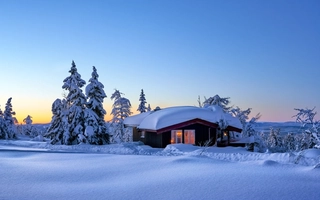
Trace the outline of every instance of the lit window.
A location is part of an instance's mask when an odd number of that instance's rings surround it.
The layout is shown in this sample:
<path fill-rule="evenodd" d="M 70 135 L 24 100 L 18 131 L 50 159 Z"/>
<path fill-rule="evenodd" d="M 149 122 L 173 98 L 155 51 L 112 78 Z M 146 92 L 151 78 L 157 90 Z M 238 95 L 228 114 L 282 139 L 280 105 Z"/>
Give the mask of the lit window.
<path fill-rule="evenodd" d="M 172 130 L 171 133 L 171 144 L 178 143 L 182 143 L 182 130 Z"/>
<path fill-rule="evenodd" d="M 184 143 L 187 144 L 195 144 L 195 130 L 184 130 Z"/>

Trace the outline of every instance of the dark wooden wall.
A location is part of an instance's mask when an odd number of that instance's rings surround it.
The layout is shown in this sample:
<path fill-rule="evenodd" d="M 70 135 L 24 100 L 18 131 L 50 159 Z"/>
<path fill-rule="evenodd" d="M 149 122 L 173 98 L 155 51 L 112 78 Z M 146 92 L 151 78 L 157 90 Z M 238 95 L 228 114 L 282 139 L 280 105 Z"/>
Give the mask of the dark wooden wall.
<path fill-rule="evenodd" d="M 141 130 L 137 131 L 139 130 L 137 128 L 133 128 L 133 141 L 140 141 L 149 146 L 157 148 L 164 148 L 169 144 L 171 143 L 171 131 L 163 132 L 165 133 L 158 134 L 155 132 L 146 132 L 145 134 L 145 138 L 141 138 Z M 215 143 L 216 139 L 216 128 L 211 127 L 201 124 L 193 124 L 187 126 L 178 128 L 177 130 L 195 130 L 195 145 L 203 145 L 206 141 L 210 139 L 209 136 L 209 131 L 210 133 L 210 137 L 213 138 L 211 146 Z M 184 140 L 184 133 L 183 135 L 183 142 Z"/>
<path fill-rule="evenodd" d="M 210 139 L 209 136 L 209 131 L 211 139 L 213 136 L 212 145 L 215 143 L 216 139 L 216 128 L 215 128 L 200 124 L 193 124 L 183 127 L 176 129 L 179 130 L 195 130 L 195 145 L 201 145 L 206 141 Z M 167 131 L 167 132 L 162 133 L 162 145 L 161 143 L 162 148 L 167 147 L 165 146 L 171 143 L 171 131 Z M 184 133 L 183 136 L 184 137 Z M 183 139 L 184 142 L 184 138 Z"/>

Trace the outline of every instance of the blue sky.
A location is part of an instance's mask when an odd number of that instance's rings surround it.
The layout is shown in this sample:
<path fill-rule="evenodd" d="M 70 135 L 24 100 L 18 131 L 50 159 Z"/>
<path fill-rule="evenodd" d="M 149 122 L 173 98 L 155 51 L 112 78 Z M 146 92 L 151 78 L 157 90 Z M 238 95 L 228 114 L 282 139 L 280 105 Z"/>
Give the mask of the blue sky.
<path fill-rule="evenodd" d="M 20 122 L 29 114 L 33 117 L 34 122 L 51 122 L 51 104 L 57 98 L 62 98 L 63 79 L 69 75 L 72 59 L 76 64 L 79 72 L 87 82 L 91 76 L 92 66 L 96 66 L 107 95 L 104 104 L 109 119 L 112 103 L 110 97 L 116 87 L 132 102 L 132 111 L 136 112 L 140 91 L 144 89 L 147 101 L 153 108 L 157 106 L 163 107 L 179 105 L 196 105 L 199 94 L 202 99 L 218 94 L 222 97 L 230 97 L 232 105 L 245 109 L 250 107 L 254 116 L 259 111 L 262 115 L 261 121 L 290 121 L 295 113 L 294 108 L 313 108 L 320 109 L 319 79 L 320 75 L 320 2 L 316 0 L 299 1 L 289 0 L 276 1 L 244 0 L 225 1 L 219 0 L 99 0 L 87 1 L 83 0 L 53 1 L 31 0 L 0 0 L 0 58 L 1 84 L 0 107 L 3 111 L 7 100 L 11 96 L 13 107 Z"/>

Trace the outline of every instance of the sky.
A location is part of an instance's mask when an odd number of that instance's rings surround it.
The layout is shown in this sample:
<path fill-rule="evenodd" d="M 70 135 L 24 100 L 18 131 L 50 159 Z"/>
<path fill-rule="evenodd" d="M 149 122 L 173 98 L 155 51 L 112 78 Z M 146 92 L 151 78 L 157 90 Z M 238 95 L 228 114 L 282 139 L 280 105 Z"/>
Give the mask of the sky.
<path fill-rule="evenodd" d="M 260 121 L 292 121 L 296 112 L 293 108 L 313 108 L 320 109 L 319 79 L 320 75 L 320 2 L 316 0 L 299 1 L 291 0 L 276 1 L 248 0 L 239 1 L 205 0 L 95 0 L 91 1 L 79 0 L 59 0 L 53 1 L 31 0 L 0 0 L 0 72 L 1 76 L 0 93 L 0 107 L 3 111 L 8 98 L 12 97 L 13 109 L 19 122 L 23 124 L 23 119 L 28 115 L 33 116 L 33 123 L 49 123 L 52 117 L 51 106 L 55 99 L 62 98 L 67 92 L 62 89 L 63 80 L 70 75 L 71 61 L 75 61 L 78 71 L 87 83 L 91 76 L 92 66 L 96 66 L 99 76 L 99 81 L 104 84 L 107 97 L 104 101 L 104 107 L 107 111 L 106 120 L 110 120 L 112 104 L 110 97 L 116 88 L 131 101 L 133 114 L 137 113 L 141 88 L 145 93 L 147 102 L 152 108 L 185 105 L 198 105 L 198 95 L 202 100 L 217 94 L 223 97 L 230 97 L 231 105 L 244 109 L 252 108 L 252 116 L 261 113 Z"/>

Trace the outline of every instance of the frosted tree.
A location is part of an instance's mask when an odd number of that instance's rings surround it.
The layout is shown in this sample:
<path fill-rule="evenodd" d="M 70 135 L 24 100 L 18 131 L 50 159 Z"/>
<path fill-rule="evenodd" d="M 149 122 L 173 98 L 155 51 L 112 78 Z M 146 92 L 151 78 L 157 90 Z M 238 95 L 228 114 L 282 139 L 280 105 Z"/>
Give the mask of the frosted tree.
<path fill-rule="evenodd" d="M 147 110 L 148 112 L 152 110 L 150 106 L 150 104 L 148 104 Z"/>
<path fill-rule="evenodd" d="M 68 107 L 68 116 L 69 132 L 70 134 L 68 144 L 77 144 L 87 142 L 84 135 L 85 115 L 85 111 L 84 113 L 86 102 L 86 98 L 81 89 L 86 83 L 82 78 L 81 80 L 81 75 L 77 71 L 76 65 L 72 60 L 72 65 L 70 71 L 70 76 L 64 79 L 62 88 L 69 92 L 66 98 L 67 103 Z"/>
<path fill-rule="evenodd" d="M 138 111 L 141 113 L 146 112 L 147 110 L 147 108 L 145 104 L 147 103 L 145 97 L 145 95 L 143 89 L 141 89 L 140 97 L 139 99 L 140 103 L 137 110 Z"/>
<path fill-rule="evenodd" d="M 293 133 L 288 133 L 283 139 L 284 147 L 286 152 L 290 152 L 295 151 L 297 147 L 296 148 L 297 144 L 297 140 L 295 136 L 294 137 Z"/>
<path fill-rule="evenodd" d="M 31 117 L 32 118 L 29 114 L 24 120 L 23 118 L 23 122 L 27 125 L 31 125 L 33 121 L 32 121 Z"/>
<path fill-rule="evenodd" d="M 113 138 L 114 140 L 118 140 L 120 142 L 125 142 L 129 140 L 130 140 L 128 134 L 127 136 L 127 131 L 124 126 L 123 121 L 124 119 L 132 114 L 131 109 L 131 104 L 129 100 L 128 99 L 121 96 L 124 93 L 122 93 L 118 90 L 115 89 L 115 92 L 111 95 L 111 100 L 115 100 L 114 101 L 112 108 L 111 115 L 113 115 L 112 121 L 113 133 Z"/>
<path fill-rule="evenodd" d="M 6 104 L 5 109 L 3 114 L 4 128 L 5 131 L 4 135 L 4 139 L 12 139 L 16 137 L 16 132 L 15 123 L 18 123 L 17 119 L 14 117 L 15 113 L 12 109 L 12 105 L 11 102 L 12 98 L 9 98 Z"/>
<path fill-rule="evenodd" d="M 53 102 L 52 106 L 52 110 L 53 116 L 50 125 L 47 130 L 46 134 L 44 136 L 50 139 L 51 139 L 51 144 L 65 144 L 65 145 L 69 144 L 69 139 L 70 135 L 69 131 L 68 114 L 67 105 L 66 100 L 63 100 L 57 99 Z"/>
<path fill-rule="evenodd" d="M 293 109 L 299 112 L 295 115 L 292 117 L 296 117 L 296 122 L 297 122 L 301 123 L 301 127 L 305 130 L 302 136 L 305 137 L 300 140 L 305 142 L 302 142 L 307 144 L 302 145 L 302 148 L 305 148 L 305 146 L 308 146 L 308 148 L 320 148 L 320 121 L 314 119 L 317 113 L 317 112 L 314 111 L 315 107 L 312 109 L 307 109 L 309 108 L 303 109 L 295 109 L 297 108 Z"/>
<path fill-rule="evenodd" d="M 87 104 L 87 108 L 85 111 L 85 120 L 86 118 L 85 127 L 86 125 L 85 132 L 86 137 L 87 135 L 88 141 L 92 144 L 107 144 L 109 141 L 108 129 L 104 120 L 104 116 L 106 115 L 106 111 L 103 107 L 103 100 L 107 97 L 104 91 L 104 85 L 97 80 L 99 76 L 95 67 L 93 65 L 93 71 L 90 78 L 89 83 L 86 87 L 86 95 L 88 100 Z"/>
<path fill-rule="evenodd" d="M 267 144 L 268 150 L 271 152 L 284 152 L 285 150 L 285 145 L 284 145 L 282 136 L 280 134 L 280 129 L 274 129 L 271 127 L 269 136 L 268 137 L 266 142 Z"/>
<path fill-rule="evenodd" d="M 205 96 L 205 100 L 202 104 L 201 106 L 200 101 L 200 99 L 198 99 L 199 105 L 201 107 L 208 107 L 212 105 L 216 105 L 221 107 L 226 112 L 227 112 L 232 108 L 227 106 L 231 103 L 230 102 L 229 97 L 223 98 L 222 98 L 218 95 L 216 95 L 207 99 Z"/>
<path fill-rule="evenodd" d="M 259 112 L 258 114 L 250 119 L 245 125 L 242 131 L 243 135 L 243 137 L 249 137 L 250 139 L 250 143 L 246 145 L 249 151 L 253 151 L 255 147 L 259 152 L 265 152 L 266 148 L 267 148 L 263 137 L 257 133 L 255 126 L 256 128 L 256 126 L 257 121 L 260 119 L 261 116 Z M 248 114 L 248 109 L 244 111 L 244 112 Z M 243 120 L 245 118 L 244 116 Z"/>
<path fill-rule="evenodd" d="M 34 132 L 32 124 L 32 119 L 30 118 L 32 118 L 29 114 L 24 120 L 23 118 L 23 122 L 27 125 L 25 125 L 25 131 L 22 132 L 26 135 L 33 136 L 33 130 Z"/>
<path fill-rule="evenodd" d="M 238 106 L 235 108 L 230 109 L 230 113 L 235 117 L 237 117 L 240 121 L 243 127 L 242 129 L 244 130 L 246 125 L 247 125 L 247 121 L 249 118 L 249 114 L 250 114 L 252 109 L 250 108 L 249 108 L 246 110 L 241 110 Z"/>

